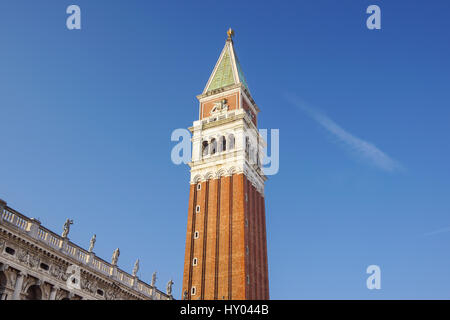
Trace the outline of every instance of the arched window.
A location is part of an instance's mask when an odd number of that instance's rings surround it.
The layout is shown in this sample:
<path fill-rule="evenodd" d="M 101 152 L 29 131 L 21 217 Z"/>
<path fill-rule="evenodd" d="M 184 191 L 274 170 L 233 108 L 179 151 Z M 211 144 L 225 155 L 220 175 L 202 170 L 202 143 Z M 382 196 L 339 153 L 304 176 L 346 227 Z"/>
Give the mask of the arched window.
<path fill-rule="evenodd" d="M 203 141 L 202 146 L 202 155 L 204 156 L 208 155 L 208 143 L 207 141 Z"/>
<path fill-rule="evenodd" d="M 29 287 L 26 293 L 26 300 L 41 300 L 42 296 L 42 293 L 40 287 L 36 285 L 33 285 Z"/>
<path fill-rule="evenodd" d="M 235 138 L 233 134 L 230 134 L 228 137 L 228 148 L 229 150 L 233 150 L 235 146 Z"/>
<path fill-rule="evenodd" d="M 245 142 L 245 151 L 247 159 L 249 159 L 250 146 L 249 137 L 246 137 Z"/>
<path fill-rule="evenodd" d="M 225 136 L 221 136 L 220 141 L 221 147 L 221 151 L 226 151 L 227 147 L 226 143 L 226 139 Z"/>
<path fill-rule="evenodd" d="M 217 142 L 215 138 L 214 137 L 211 141 L 210 145 L 211 151 L 210 150 L 211 155 L 215 154 L 217 151 Z"/>

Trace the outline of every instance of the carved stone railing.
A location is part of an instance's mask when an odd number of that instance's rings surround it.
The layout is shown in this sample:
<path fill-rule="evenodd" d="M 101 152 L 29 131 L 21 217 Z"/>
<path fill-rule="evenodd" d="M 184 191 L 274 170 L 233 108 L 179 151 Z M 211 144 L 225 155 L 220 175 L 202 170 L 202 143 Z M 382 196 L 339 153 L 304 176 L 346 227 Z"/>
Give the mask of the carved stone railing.
<path fill-rule="evenodd" d="M 128 288 L 152 299 L 173 299 L 153 286 L 152 286 L 98 257 L 92 252 L 86 250 L 69 241 L 68 238 L 63 237 L 40 225 L 41 224 L 37 219 L 29 218 L 6 206 L 0 207 L 0 224 L 7 224 L 28 235 L 46 246 L 56 250 L 62 254 L 79 262 L 88 270 L 99 272 L 105 276 L 120 283 Z"/>
<path fill-rule="evenodd" d="M 21 229 L 25 231 L 28 229 L 28 218 L 11 210 L 8 210 L 8 208 L 4 208 L 2 214 L 2 219 L 0 219 L 1 220 L 6 221 L 12 224 L 18 228 Z"/>

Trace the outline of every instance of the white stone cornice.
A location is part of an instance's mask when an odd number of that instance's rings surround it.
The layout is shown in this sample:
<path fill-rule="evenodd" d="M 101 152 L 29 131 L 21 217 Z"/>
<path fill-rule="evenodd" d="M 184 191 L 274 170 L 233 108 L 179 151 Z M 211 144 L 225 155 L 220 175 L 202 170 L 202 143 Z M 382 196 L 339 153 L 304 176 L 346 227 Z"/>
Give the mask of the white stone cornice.
<path fill-rule="evenodd" d="M 209 164 L 211 165 L 196 166 L 191 169 L 191 176 L 190 183 L 193 184 L 204 181 L 208 180 L 217 179 L 221 177 L 228 176 L 235 174 L 241 174 L 243 173 L 256 189 L 264 196 L 264 186 L 265 176 L 261 176 L 261 173 L 254 169 L 246 160 L 242 161 L 238 160 L 230 162 L 230 161 L 219 164 L 213 162 Z"/>

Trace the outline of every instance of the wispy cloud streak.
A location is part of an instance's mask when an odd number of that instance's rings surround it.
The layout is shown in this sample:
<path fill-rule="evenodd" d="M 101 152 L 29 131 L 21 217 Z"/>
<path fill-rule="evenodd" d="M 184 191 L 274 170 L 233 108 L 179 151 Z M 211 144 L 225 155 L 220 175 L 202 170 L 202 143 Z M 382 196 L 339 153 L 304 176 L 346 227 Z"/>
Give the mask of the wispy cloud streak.
<path fill-rule="evenodd" d="M 371 143 L 357 137 L 348 132 L 323 113 L 316 109 L 309 106 L 296 97 L 291 95 L 285 95 L 285 98 L 296 107 L 308 115 L 324 128 L 338 139 L 338 141 L 342 142 L 345 147 L 360 158 L 385 171 L 391 172 L 400 171 L 405 171 L 402 165 L 390 157 Z"/>
<path fill-rule="evenodd" d="M 442 233 L 450 232 L 450 227 L 446 227 L 446 228 L 439 229 L 434 231 L 429 232 L 424 234 L 424 236 L 430 236 Z"/>

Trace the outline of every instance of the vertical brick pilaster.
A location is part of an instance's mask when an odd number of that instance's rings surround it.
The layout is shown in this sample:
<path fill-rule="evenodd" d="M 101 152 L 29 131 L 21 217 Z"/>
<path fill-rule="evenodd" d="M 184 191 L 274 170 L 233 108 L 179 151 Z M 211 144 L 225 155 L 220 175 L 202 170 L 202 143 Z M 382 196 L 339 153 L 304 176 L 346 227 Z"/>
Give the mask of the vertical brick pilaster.
<path fill-rule="evenodd" d="M 244 196 L 245 218 L 245 232 L 244 230 L 245 238 L 245 243 L 246 249 L 245 247 L 246 252 L 248 249 L 248 254 L 246 253 L 245 260 L 245 300 L 250 299 L 250 295 L 251 293 L 250 289 L 250 285 L 247 280 L 250 273 L 250 245 L 251 241 L 250 234 L 249 229 L 250 231 L 250 222 L 249 213 L 250 209 L 249 202 L 250 198 L 249 197 L 249 182 L 245 175 L 243 179 L 244 183 L 244 192 L 245 198 Z"/>
<path fill-rule="evenodd" d="M 245 250 L 246 246 L 245 207 L 245 184 L 244 180 L 245 178 L 243 174 L 234 174 L 233 179 L 232 188 L 233 192 L 232 201 L 232 224 L 233 228 L 232 235 L 232 277 L 231 281 L 232 283 L 231 287 L 232 287 L 231 299 L 240 300 L 246 299 L 246 254 Z"/>
<path fill-rule="evenodd" d="M 268 300 L 269 298 L 270 300 L 269 289 L 268 268 L 267 244 L 266 222 L 265 201 L 265 197 L 261 197 L 262 204 L 263 224 L 263 268 L 264 286 L 265 290 L 264 299 Z"/>
<path fill-rule="evenodd" d="M 201 272 L 201 292 L 200 299 L 205 300 L 205 280 L 207 261 L 206 257 L 207 249 L 207 239 L 208 235 L 207 232 L 209 204 L 209 192 L 210 180 L 205 181 L 204 200 L 204 207 L 203 214 L 204 214 L 202 227 L 199 228 L 199 234 L 202 234 L 202 237 L 196 240 L 202 243 Z"/>
<path fill-rule="evenodd" d="M 210 182 L 209 186 L 208 203 L 208 213 L 207 230 L 207 234 L 201 235 L 200 236 L 201 239 L 206 236 L 206 257 L 205 280 L 205 294 L 204 299 L 209 300 L 214 299 L 215 295 L 216 262 L 217 260 L 216 254 L 217 226 L 217 220 L 218 208 L 217 204 L 218 198 L 217 196 L 219 179 L 215 179 Z"/>
<path fill-rule="evenodd" d="M 259 280 L 260 286 L 259 299 L 265 299 L 265 287 L 264 268 L 265 270 L 264 263 L 264 228 L 263 197 L 259 192 L 257 193 L 258 203 L 259 228 L 258 235 L 259 233 L 259 248 L 258 252 L 259 254 L 258 258 L 259 264 Z"/>
<path fill-rule="evenodd" d="M 261 248 L 261 226 L 260 211 L 259 194 L 256 188 L 254 189 L 255 209 L 255 234 L 256 242 L 255 240 L 256 250 L 255 254 L 256 258 L 255 266 L 256 266 L 255 278 L 255 282 L 256 292 L 255 299 L 261 299 L 261 256 L 260 250 Z"/>
<path fill-rule="evenodd" d="M 190 262 L 192 271 L 191 276 L 192 281 L 191 285 L 196 287 L 196 294 L 191 298 L 195 300 L 201 299 L 202 293 L 202 267 L 203 263 L 202 259 L 203 255 L 203 242 L 199 239 L 194 239 L 193 235 L 196 230 L 201 234 L 204 234 L 204 218 L 208 208 L 206 204 L 207 196 L 207 187 L 210 181 L 205 181 L 201 183 L 201 188 L 198 192 L 196 189 L 196 205 L 200 205 L 200 211 L 196 213 L 195 206 L 193 212 L 194 218 L 193 220 L 194 224 L 194 228 L 192 230 L 192 235 L 191 237 L 193 245 L 193 254 Z M 193 267 L 193 259 L 197 257 L 197 265 Z"/>
<path fill-rule="evenodd" d="M 255 211 L 257 223 L 256 237 L 257 241 L 257 250 L 256 254 L 257 266 L 257 299 L 262 299 L 262 282 L 261 284 L 262 276 L 262 271 L 261 273 L 262 264 L 261 257 L 262 259 L 261 249 L 262 245 L 261 236 L 262 230 L 261 223 L 262 223 L 260 214 L 260 210 L 259 193 L 255 187 L 255 193 L 256 211 Z"/>
<path fill-rule="evenodd" d="M 220 253 L 221 255 L 220 246 L 220 235 L 221 213 L 221 191 L 222 179 L 220 176 L 218 179 L 216 195 L 217 199 L 216 227 L 215 252 L 215 268 L 214 275 L 215 273 L 214 286 L 214 299 L 217 300 L 219 292 L 219 273 Z"/>
<path fill-rule="evenodd" d="M 196 204 L 196 184 L 190 184 L 190 191 L 188 211 L 188 217 L 186 237 L 185 259 L 184 264 L 183 278 L 182 297 L 184 296 L 184 292 L 187 291 L 187 298 L 190 299 L 190 292 L 192 280 L 192 271 L 191 264 L 193 252 L 193 229 L 195 225 L 195 221 L 194 212 Z"/>
<path fill-rule="evenodd" d="M 219 243 L 219 278 L 218 299 L 220 300 L 228 298 L 228 273 L 229 251 L 229 222 L 230 218 L 229 211 L 229 193 L 230 189 L 229 187 L 230 177 L 221 177 L 221 191 L 220 214 L 221 224 L 220 222 Z"/>
<path fill-rule="evenodd" d="M 233 176 L 229 176 L 229 192 L 228 190 L 229 197 L 229 228 L 228 243 L 229 247 L 228 252 L 229 252 L 228 261 L 228 295 L 227 299 L 231 300 L 232 298 L 232 280 L 233 264 L 232 266 L 233 261 L 232 256 L 233 258 L 233 249 L 232 245 L 233 235 L 233 184 Z"/>
<path fill-rule="evenodd" d="M 252 253 L 252 272 L 251 276 L 252 290 L 252 300 L 255 300 L 257 297 L 257 259 L 257 234 L 256 236 L 257 228 L 256 213 L 255 190 L 254 186 L 250 183 L 251 205 L 251 221 L 252 243 L 251 249 Z"/>

